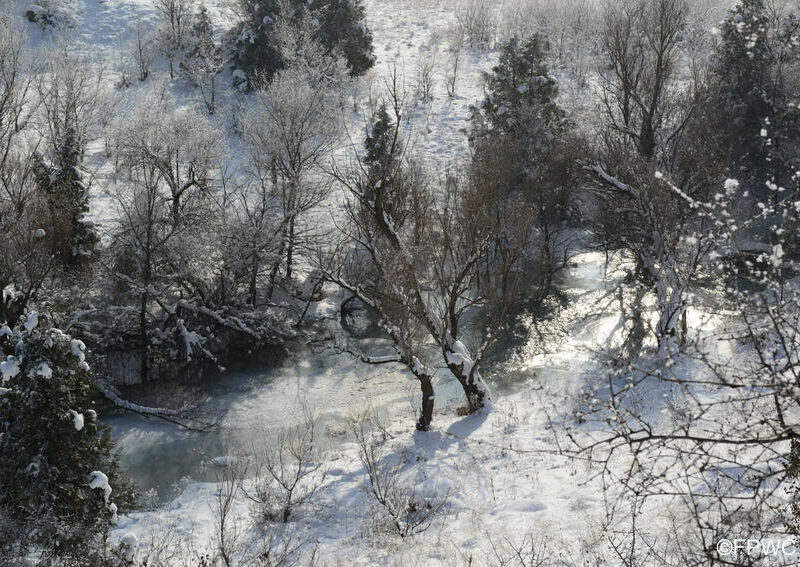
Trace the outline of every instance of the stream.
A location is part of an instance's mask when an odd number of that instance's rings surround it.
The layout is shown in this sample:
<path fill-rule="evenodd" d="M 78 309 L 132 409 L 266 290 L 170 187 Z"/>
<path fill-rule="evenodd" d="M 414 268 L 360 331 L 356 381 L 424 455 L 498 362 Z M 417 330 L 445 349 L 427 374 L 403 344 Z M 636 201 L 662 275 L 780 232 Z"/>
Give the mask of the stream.
<path fill-rule="evenodd" d="M 219 424 L 208 432 L 189 431 L 169 423 L 128 413 L 108 413 L 102 420 L 110 426 L 119 451 L 121 465 L 142 492 L 150 491 L 161 504 L 175 496 L 185 483 L 192 481 L 214 481 L 217 473 L 214 460 L 267 442 L 279 429 L 298 423 L 304 404 L 315 412 L 330 444 L 346 437 L 348 416 L 371 407 L 387 419 L 404 419 L 413 424 L 415 404 L 412 397 L 418 390 L 417 383 L 402 368 L 391 365 L 372 366 L 361 363 L 349 355 L 303 345 L 292 345 L 291 354 L 280 362 L 229 372 L 220 372 L 186 384 L 148 385 L 150 399 L 136 401 L 168 407 L 187 395 L 197 399 L 207 399 L 206 410 Z M 525 387 L 533 379 L 566 377 L 572 370 L 562 362 L 549 362 L 548 357 L 534 365 L 524 363 L 513 369 L 502 361 L 490 362 L 484 373 L 495 397 Z M 572 264 L 557 275 L 556 286 L 579 297 L 582 293 L 605 289 L 610 284 L 605 276 L 602 254 L 588 253 L 578 256 Z M 460 387 L 446 372 L 439 371 L 436 385 L 437 409 L 452 408 L 463 403 Z M 503 365 L 502 380 L 493 378 L 492 366 Z M 367 341 L 361 346 L 367 351 L 370 345 Z"/>

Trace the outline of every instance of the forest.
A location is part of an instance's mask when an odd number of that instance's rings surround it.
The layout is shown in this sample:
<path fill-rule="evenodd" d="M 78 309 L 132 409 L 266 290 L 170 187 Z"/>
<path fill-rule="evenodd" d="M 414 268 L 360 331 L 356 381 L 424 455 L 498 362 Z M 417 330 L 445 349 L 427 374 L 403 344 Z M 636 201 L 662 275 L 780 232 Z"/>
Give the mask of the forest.
<path fill-rule="evenodd" d="M 0 567 L 285 567 L 298 566 L 695 567 L 799 565 L 800 527 L 800 1 L 790 0 L 37 0 L 0 1 Z"/>

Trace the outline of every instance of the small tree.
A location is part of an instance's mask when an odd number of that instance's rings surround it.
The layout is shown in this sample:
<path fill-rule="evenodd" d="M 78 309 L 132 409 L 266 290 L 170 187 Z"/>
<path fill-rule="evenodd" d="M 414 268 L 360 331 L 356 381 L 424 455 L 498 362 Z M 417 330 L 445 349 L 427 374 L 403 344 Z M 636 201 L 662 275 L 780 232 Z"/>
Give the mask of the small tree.
<path fill-rule="evenodd" d="M 213 28 L 208 13 L 207 8 L 203 5 L 198 13 L 191 31 L 191 49 L 182 65 L 187 72 L 191 80 L 200 90 L 205 104 L 209 114 L 214 114 L 216 107 L 216 78 L 223 68 L 224 62 L 221 48 L 216 42 Z"/>
<path fill-rule="evenodd" d="M 0 390 L 0 475 L 3 479 L 3 489 L 0 493 L 0 511 L 25 534 L 33 534 L 27 543 L 42 552 L 44 557 L 61 564 L 100 565 L 101 544 L 110 524 L 116 520 L 118 506 L 130 504 L 132 494 L 120 478 L 109 431 L 98 422 L 93 393 L 94 389 L 83 343 L 73 339 L 56 328 L 46 328 L 33 311 L 21 325 L 12 330 L 7 326 L 0 327 L 0 347 L 5 358 L 0 365 L 2 384 Z"/>
<path fill-rule="evenodd" d="M 161 50 L 169 61 L 170 78 L 174 78 L 175 61 L 188 45 L 193 5 L 193 0 L 154 0 L 154 5 L 161 19 L 161 28 L 159 32 L 159 41 Z"/>

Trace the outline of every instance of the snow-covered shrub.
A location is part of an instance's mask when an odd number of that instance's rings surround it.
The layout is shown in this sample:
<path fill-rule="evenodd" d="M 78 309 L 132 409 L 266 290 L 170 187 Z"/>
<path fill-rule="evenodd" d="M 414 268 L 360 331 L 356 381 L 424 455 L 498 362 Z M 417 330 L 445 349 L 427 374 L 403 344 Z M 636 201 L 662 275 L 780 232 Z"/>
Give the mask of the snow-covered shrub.
<path fill-rule="evenodd" d="M 490 47 L 494 41 L 496 32 L 497 3 L 492 0 L 460 0 L 455 9 L 456 25 L 459 29 L 457 33 L 462 33 L 467 44 L 473 47 Z"/>
<path fill-rule="evenodd" d="M 74 25 L 75 21 L 75 17 L 70 8 L 70 2 L 61 2 L 57 0 L 39 0 L 35 3 L 30 5 L 25 11 L 25 16 L 30 22 L 39 24 L 42 29 L 51 28 L 57 29 Z"/>
<path fill-rule="evenodd" d="M 320 453 L 318 446 L 320 442 L 316 434 L 317 422 L 313 415 L 304 410 L 305 415 L 302 423 L 297 426 L 281 430 L 274 441 L 257 451 L 254 461 L 255 480 L 253 489 L 246 492 L 254 504 L 254 515 L 259 521 L 287 523 L 296 509 L 312 503 L 317 491 L 324 481 L 326 474 L 324 455 Z"/>
<path fill-rule="evenodd" d="M 364 415 L 353 422 L 353 430 L 359 450 L 359 456 L 367 476 L 367 491 L 374 503 L 373 514 L 369 520 L 372 524 L 370 528 L 378 533 L 386 533 L 405 538 L 420 534 L 428 530 L 436 519 L 445 514 L 452 492 L 427 489 L 432 478 L 421 483 L 411 482 L 405 477 L 408 463 L 405 456 L 392 454 L 387 447 L 385 438 L 374 431 L 374 420 Z"/>
<path fill-rule="evenodd" d="M 99 422 L 93 393 L 94 389 L 83 343 L 54 328 L 48 328 L 35 312 L 31 312 L 22 324 L 12 330 L 7 326 L 0 327 L 0 346 L 2 350 L 0 400 L 0 515 L 30 536 L 24 544 L 61 565 L 99 565 L 103 539 L 121 507 L 129 506 L 133 493 L 120 475 L 108 429 Z M 19 542 L 3 541 L 2 545 L 11 550 Z"/>

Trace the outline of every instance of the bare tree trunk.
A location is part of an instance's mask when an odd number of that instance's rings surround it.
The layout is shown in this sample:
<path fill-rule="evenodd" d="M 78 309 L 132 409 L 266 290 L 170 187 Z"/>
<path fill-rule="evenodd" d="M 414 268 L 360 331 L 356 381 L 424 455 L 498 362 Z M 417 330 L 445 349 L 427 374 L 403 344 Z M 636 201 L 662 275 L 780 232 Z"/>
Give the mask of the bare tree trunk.
<path fill-rule="evenodd" d="M 274 291 L 275 283 L 279 271 L 282 258 L 283 258 L 286 241 L 286 232 L 284 228 L 284 233 L 280 243 L 278 252 L 270 274 L 269 285 L 267 296 L 270 300 L 272 298 Z"/>
<path fill-rule="evenodd" d="M 250 304 L 254 306 L 256 305 L 257 297 L 257 281 L 258 269 L 260 260 L 259 255 L 254 246 L 253 257 L 250 277 L 249 288 Z"/>
<path fill-rule="evenodd" d="M 215 112 L 215 74 L 212 73 L 210 77 L 210 84 L 211 94 L 210 92 L 211 99 L 211 103 L 209 109 L 209 113 L 213 115 Z"/>
<path fill-rule="evenodd" d="M 141 350 L 140 367 L 140 380 L 143 384 L 148 381 L 149 363 L 149 351 L 147 327 L 147 314 L 148 294 L 146 290 L 141 293 L 139 319 L 139 341 Z"/>
<path fill-rule="evenodd" d="M 289 223 L 286 256 L 286 280 L 291 282 L 292 272 L 293 254 L 295 231 L 295 217 L 293 216 Z"/>
<path fill-rule="evenodd" d="M 432 422 L 435 398 L 434 397 L 434 391 L 431 376 L 425 373 L 421 373 L 416 376 L 419 379 L 422 393 L 422 398 L 421 403 L 420 414 L 416 424 L 416 429 L 420 431 L 428 431 Z"/>

